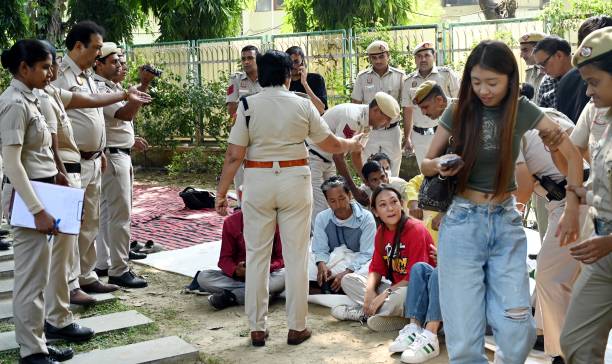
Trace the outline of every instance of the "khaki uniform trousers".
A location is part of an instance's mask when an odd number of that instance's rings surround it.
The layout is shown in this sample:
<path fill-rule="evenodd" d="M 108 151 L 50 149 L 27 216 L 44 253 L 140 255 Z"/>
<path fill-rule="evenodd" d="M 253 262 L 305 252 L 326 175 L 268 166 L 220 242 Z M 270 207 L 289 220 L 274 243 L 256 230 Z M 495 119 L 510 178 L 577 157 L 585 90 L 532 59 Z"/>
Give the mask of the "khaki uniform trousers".
<path fill-rule="evenodd" d="M 414 131 L 412 131 L 411 137 L 413 144 L 415 154 L 419 168 L 422 162 L 428 151 L 434 135 L 423 135 Z"/>
<path fill-rule="evenodd" d="M 279 228 L 285 265 L 286 295 L 286 307 L 289 329 L 301 331 L 306 327 L 308 284 L 308 258 L 310 223 L 312 204 L 312 195 L 310 173 L 308 166 L 280 168 L 275 161 L 273 168 L 245 168 L 245 182 L 243 192 L 244 235 L 246 246 L 246 278 L 245 311 L 248 317 L 251 331 L 264 331 L 266 326 L 269 296 L 269 269 L 275 231 L 277 223 Z"/>
<path fill-rule="evenodd" d="M 334 162 L 326 163 L 317 156 L 311 155 L 309 158 L 309 162 L 311 173 L 311 180 L 313 195 L 313 206 L 311 220 L 312 229 L 314 229 L 314 224 L 316 216 L 319 212 L 323 211 L 329 208 L 324 193 L 322 192 L 321 185 L 329 178 L 336 175 L 336 170 Z"/>
<path fill-rule="evenodd" d="M 47 240 L 47 236 L 32 229 L 13 227 L 14 241 L 13 247 L 14 253 L 14 277 L 13 300 L 13 310 L 16 340 L 20 347 L 20 356 L 24 357 L 38 353 L 47 354 L 46 340 L 44 335 L 45 305 L 43 292 L 48 282 L 50 271 L 52 244 Z"/>
<path fill-rule="evenodd" d="M 612 253 L 611 253 L 592 264 L 582 264 L 582 271 L 573 288 L 571 301 L 561 335 L 561 346 L 566 364 L 580 364 L 603 363 L 609 334 L 612 326 Z"/>
<path fill-rule="evenodd" d="M 60 328 L 70 325 L 74 320 L 73 314 L 70 310 L 70 285 L 78 285 L 75 278 L 73 282 L 69 282 L 71 271 L 75 260 L 78 260 L 78 236 L 74 235 L 58 234 L 53 240 L 50 274 L 49 282 L 44 291 L 46 319 L 51 325 Z M 67 177 L 71 187 L 77 188 L 81 188 L 81 178 L 79 173 L 69 173 Z"/>
<path fill-rule="evenodd" d="M 363 307 L 367 284 L 367 277 L 357 273 L 351 273 L 344 276 L 341 283 L 342 288 L 346 295 L 358 305 Z M 391 293 L 379 309 L 376 315 L 383 316 L 403 317 L 404 311 L 404 304 L 407 294 L 407 286 L 398 289 Z M 376 290 L 378 294 L 391 287 L 390 283 L 381 282 Z"/>
<path fill-rule="evenodd" d="M 362 157 L 364 164 L 372 154 L 383 152 L 387 154 L 391 160 L 391 173 L 393 177 L 397 177 L 399 174 L 402 156 L 401 135 L 401 131 L 399 125 L 389 129 L 379 129 L 370 131 L 367 143 L 362 153 Z"/>
<path fill-rule="evenodd" d="M 536 280 L 536 291 L 537 299 L 535 316 L 537 327 L 542 328 L 545 339 L 545 353 L 553 357 L 561 355 L 561 350 L 559 340 L 566 314 L 571 298 L 572 288 L 580 272 L 580 264 L 570 254 L 569 248 L 559 246 L 559 238 L 554 236 L 565 205 L 563 201 L 549 201 L 548 206 L 548 227 L 537 259 Z M 587 206 L 581 205 L 579 221 L 582 223 L 585 219 L 587 214 Z"/>
<path fill-rule="evenodd" d="M 75 259 L 72 269 L 70 280 L 77 278 L 79 286 L 91 284 L 98 280 L 98 276 L 93 270 L 96 263 L 96 252 L 95 239 L 98 233 L 99 227 L 99 220 L 101 185 L 101 158 L 97 158 L 93 160 L 81 159 L 81 188 L 85 189 L 83 212 L 83 219 L 78 240 L 79 259 Z"/>
<path fill-rule="evenodd" d="M 2 218 L 3 220 L 4 216 L 8 216 L 8 215 L 4 213 L 3 196 L 2 191 L 0 191 L 0 225 L 2 222 Z M 0 157 L 0 184 L 3 184 L 3 176 L 4 178 L 3 169 L 3 161 L 1 155 Z"/>
<path fill-rule="evenodd" d="M 106 152 L 108 164 L 106 170 L 102 176 L 102 181 L 100 211 L 100 232 L 96 241 L 97 262 L 96 269 L 109 269 L 109 276 L 118 277 L 129 270 L 130 231 L 131 219 L 133 177 L 131 157 L 121 152 L 117 153 Z"/>

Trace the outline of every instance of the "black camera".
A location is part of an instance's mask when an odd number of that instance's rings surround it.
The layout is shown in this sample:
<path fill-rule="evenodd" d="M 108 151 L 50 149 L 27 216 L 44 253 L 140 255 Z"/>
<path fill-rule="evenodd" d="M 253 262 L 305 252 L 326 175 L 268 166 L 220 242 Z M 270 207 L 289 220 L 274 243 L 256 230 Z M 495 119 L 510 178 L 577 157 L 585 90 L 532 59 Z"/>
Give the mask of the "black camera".
<path fill-rule="evenodd" d="M 150 65 L 143 65 L 142 68 L 143 70 L 148 72 L 151 73 L 157 77 L 161 77 L 163 71 L 154 67 Z"/>

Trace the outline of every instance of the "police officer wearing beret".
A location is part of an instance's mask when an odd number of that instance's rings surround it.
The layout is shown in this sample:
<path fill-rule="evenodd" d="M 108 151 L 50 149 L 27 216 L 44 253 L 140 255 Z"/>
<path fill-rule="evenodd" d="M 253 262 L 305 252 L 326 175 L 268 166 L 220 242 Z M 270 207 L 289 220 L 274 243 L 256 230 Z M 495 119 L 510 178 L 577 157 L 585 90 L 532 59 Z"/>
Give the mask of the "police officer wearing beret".
<path fill-rule="evenodd" d="M 359 73 L 356 78 L 351 96 L 352 102 L 360 104 L 369 104 L 374 98 L 377 92 L 381 91 L 390 95 L 400 102 L 402 94 L 402 84 L 405 74 L 402 70 L 390 66 L 389 45 L 383 41 L 378 40 L 371 43 L 366 50 L 371 66 Z M 401 148 L 401 131 L 399 127 L 399 116 L 396 120 L 392 120 L 390 125 L 386 129 L 374 130 L 371 132 L 363 153 L 366 160 L 372 155 L 381 152 L 386 153 L 391 159 L 391 172 L 392 176 L 398 176 L 400 168 L 402 155 Z"/>
<path fill-rule="evenodd" d="M 431 80 L 436 82 L 448 97 L 456 97 L 459 89 L 459 78 L 450 68 L 442 66 L 435 66 L 435 58 L 436 52 L 433 42 L 427 41 L 418 45 L 413 51 L 417 68 L 418 69 L 408 75 L 403 86 L 404 92 L 401 103 L 404 110 L 404 125 L 407 126 L 404 131 L 404 140 L 403 142 L 405 151 L 414 151 L 419 165 L 422 161 L 429 147 L 438 124 L 436 120 L 423 115 L 419 107 L 413 102 L 417 88 L 424 82 Z"/>
<path fill-rule="evenodd" d="M 536 62 L 533 55 L 533 51 L 536 44 L 547 36 L 544 32 L 529 32 L 521 36 L 519 40 L 520 50 L 520 57 L 524 60 L 527 65 L 525 73 L 525 79 L 524 83 L 530 84 L 534 88 L 535 92 L 533 100 L 537 100 L 538 90 L 543 78 L 546 74 L 540 68 L 535 66 Z"/>

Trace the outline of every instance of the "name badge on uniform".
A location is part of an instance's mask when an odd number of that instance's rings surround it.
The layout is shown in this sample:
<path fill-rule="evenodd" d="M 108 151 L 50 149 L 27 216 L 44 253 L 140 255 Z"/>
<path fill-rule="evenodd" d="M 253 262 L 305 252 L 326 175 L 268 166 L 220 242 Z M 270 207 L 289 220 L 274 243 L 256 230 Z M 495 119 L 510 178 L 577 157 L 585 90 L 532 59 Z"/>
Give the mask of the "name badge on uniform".
<path fill-rule="evenodd" d="M 412 83 L 412 87 L 416 87 L 417 86 L 417 82 L 415 79 Z"/>
<path fill-rule="evenodd" d="M 366 80 L 367 83 L 370 84 L 374 81 L 373 80 L 372 76 L 368 76 Z"/>

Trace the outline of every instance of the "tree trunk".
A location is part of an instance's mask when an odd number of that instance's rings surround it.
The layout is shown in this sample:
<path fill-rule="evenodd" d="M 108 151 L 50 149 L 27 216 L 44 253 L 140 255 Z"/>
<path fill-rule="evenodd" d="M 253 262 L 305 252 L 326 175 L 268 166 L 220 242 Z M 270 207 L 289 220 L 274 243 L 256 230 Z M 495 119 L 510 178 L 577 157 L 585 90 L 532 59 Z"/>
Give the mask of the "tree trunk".
<path fill-rule="evenodd" d="M 485 19 L 488 20 L 501 19 L 500 15 L 497 11 L 498 5 L 499 5 L 497 1 L 493 0 L 479 0 L 479 5 L 485 16 Z"/>

